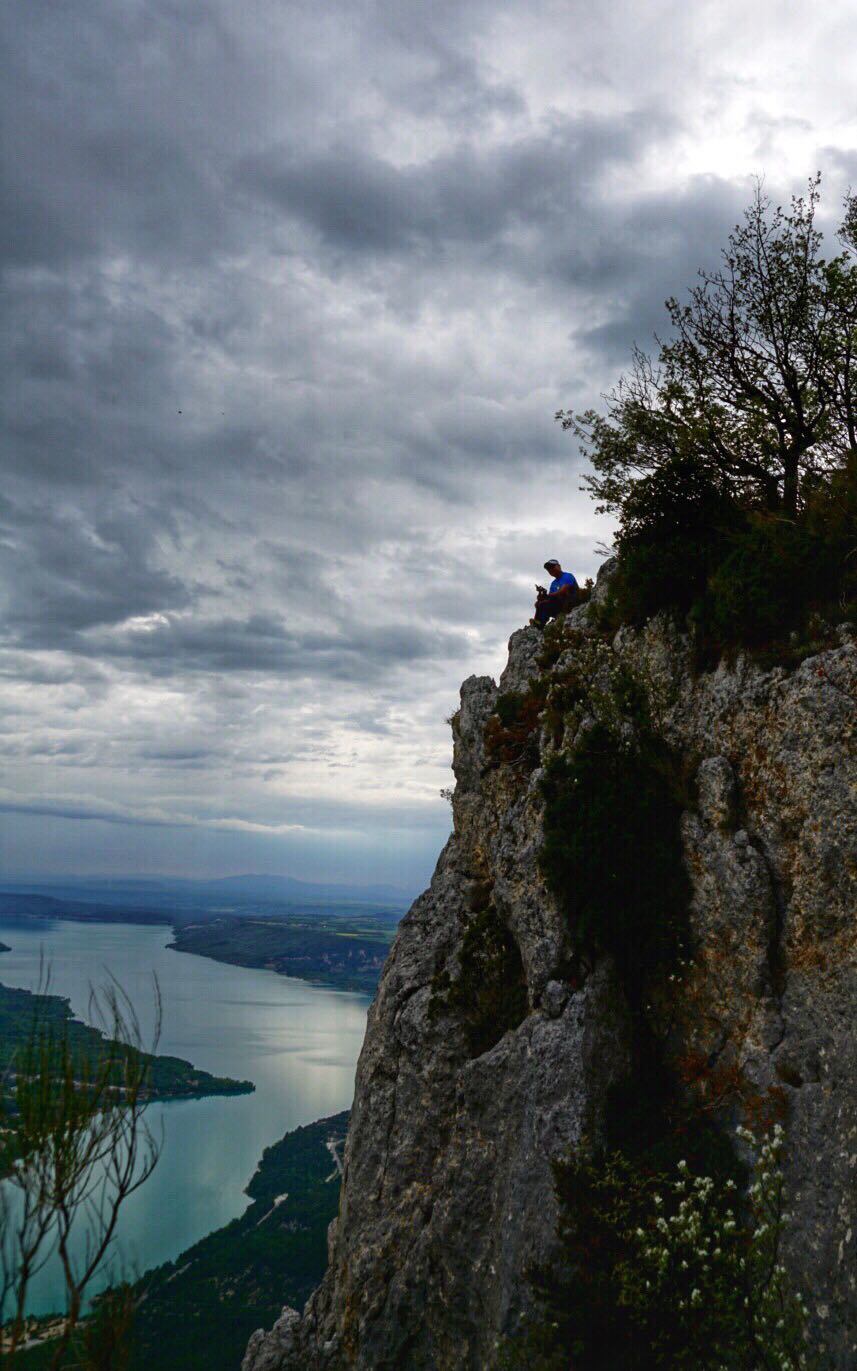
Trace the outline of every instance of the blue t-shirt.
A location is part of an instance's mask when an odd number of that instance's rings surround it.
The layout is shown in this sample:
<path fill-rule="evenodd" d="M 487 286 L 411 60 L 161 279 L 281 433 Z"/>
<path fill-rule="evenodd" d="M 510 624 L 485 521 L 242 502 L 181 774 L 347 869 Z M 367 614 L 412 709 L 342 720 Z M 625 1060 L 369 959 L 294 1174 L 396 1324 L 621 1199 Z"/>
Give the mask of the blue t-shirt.
<path fill-rule="evenodd" d="M 566 587 L 572 587 L 577 588 L 577 583 L 575 578 L 570 572 L 562 572 L 559 576 L 552 581 L 548 592 L 552 594 L 557 591 Z"/>

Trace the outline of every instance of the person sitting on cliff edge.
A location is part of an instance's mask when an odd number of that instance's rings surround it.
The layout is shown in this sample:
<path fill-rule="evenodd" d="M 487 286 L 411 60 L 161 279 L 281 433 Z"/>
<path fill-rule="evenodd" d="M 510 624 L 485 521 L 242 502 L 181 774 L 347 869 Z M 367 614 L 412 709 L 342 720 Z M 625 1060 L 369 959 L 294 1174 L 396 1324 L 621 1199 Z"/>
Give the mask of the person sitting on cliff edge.
<path fill-rule="evenodd" d="M 577 581 L 572 573 L 563 571 L 558 559 L 549 559 L 544 564 L 544 568 L 553 578 L 549 589 L 536 585 L 537 597 L 535 607 L 535 614 L 529 623 L 543 627 L 551 619 L 568 612 L 577 603 L 579 594 Z"/>

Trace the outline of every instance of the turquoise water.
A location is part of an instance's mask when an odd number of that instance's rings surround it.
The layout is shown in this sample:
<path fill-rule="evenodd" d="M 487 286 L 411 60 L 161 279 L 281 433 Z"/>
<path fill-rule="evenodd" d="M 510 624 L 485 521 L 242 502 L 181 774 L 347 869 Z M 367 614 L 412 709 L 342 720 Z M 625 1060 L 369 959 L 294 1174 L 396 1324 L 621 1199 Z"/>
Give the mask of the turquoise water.
<path fill-rule="evenodd" d="M 27 926 L 0 920 L 0 938 L 12 951 L 0 955 L 0 981 L 11 986 L 36 989 L 42 952 L 51 966 L 51 992 L 69 997 L 73 1011 L 85 1019 L 90 984 L 102 984 L 110 971 L 132 998 L 147 1039 L 154 1020 L 153 974 L 157 976 L 163 1003 L 163 1023 L 159 1051 L 183 1057 L 215 1074 L 253 1080 L 257 1090 L 251 1095 L 161 1103 L 151 1106 L 147 1118 L 156 1134 L 163 1128 L 163 1150 L 155 1172 L 123 1209 L 118 1232 L 118 1256 L 131 1275 L 173 1258 L 198 1239 L 240 1214 L 248 1202 L 243 1192 L 264 1149 L 294 1127 L 350 1107 L 356 1063 L 364 1033 L 369 999 L 361 995 L 324 989 L 268 972 L 238 968 L 167 949 L 171 930 L 125 924 L 88 925 L 66 921 Z M 34 1284 L 31 1313 L 45 1313 L 62 1306 L 59 1272 L 49 1264 Z"/>

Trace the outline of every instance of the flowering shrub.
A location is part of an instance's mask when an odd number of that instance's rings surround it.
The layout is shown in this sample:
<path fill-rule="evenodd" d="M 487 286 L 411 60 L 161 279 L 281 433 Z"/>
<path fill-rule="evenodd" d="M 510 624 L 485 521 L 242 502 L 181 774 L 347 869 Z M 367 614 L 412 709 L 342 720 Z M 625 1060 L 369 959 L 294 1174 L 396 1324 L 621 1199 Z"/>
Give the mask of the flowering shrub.
<path fill-rule="evenodd" d="M 653 1350 L 670 1354 L 661 1364 L 673 1367 L 704 1367 L 716 1371 L 798 1371 L 808 1365 L 805 1324 L 806 1312 L 801 1296 L 793 1293 L 780 1258 L 781 1239 L 788 1216 L 784 1208 L 781 1163 L 784 1131 L 778 1123 L 759 1145 L 750 1130 L 738 1130 L 745 1141 L 759 1153 L 748 1195 L 741 1197 L 732 1178 L 720 1185 L 709 1175 L 692 1175 L 686 1162 L 680 1160 L 675 1174 L 652 1188 L 649 1215 L 633 1230 L 631 1255 L 621 1274 L 621 1301 L 636 1312 L 639 1321 L 650 1329 Z"/>
<path fill-rule="evenodd" d="M 758 1154 L 749 1187 L 722 1171 L 714 1175 L 698 1172 L 681 1158 L 668 1172 L 652 1172 L 642 1163 L 614 1150 L 594 1160 L 577 1155 L 556 1169 L 560 1208 L 558 1260 L 532 1274 L 546 1317 L 506 1347 L 498 1366 L 595 1371 L 804 1371 L 814 1364 L 807 1344 L 806 1307 L 801 1296 L 793 1291 L 781 1259 L 782 1238 L 790 1217 L 785 1209 L 782 1172 L 783 1130 L 778 1124 L 759 1141 L 748 1129 L 738 1134 Z"/>

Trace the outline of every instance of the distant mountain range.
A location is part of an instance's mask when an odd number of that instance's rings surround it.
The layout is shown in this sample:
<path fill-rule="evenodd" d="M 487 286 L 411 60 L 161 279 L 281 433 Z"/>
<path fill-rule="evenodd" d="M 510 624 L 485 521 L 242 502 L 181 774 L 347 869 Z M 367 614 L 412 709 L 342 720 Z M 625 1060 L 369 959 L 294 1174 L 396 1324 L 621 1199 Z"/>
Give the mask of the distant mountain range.
<path fill-rule="evenodd" d="M 310 883 L 287 877 L 250 875 L 203 881 L 156 878 L 78 878 L 60 881 L 0 883 L 0 917 L 4 929 L 63 920 L 89 924 L 112 923 L 172 926 L 176 940 L 168 946 L 239 966 L 268 968 L 284 975 L 369 994 L 374 991 L 394 933 L 410 902 L 408 894 L 394 887 Z"/>
<path fill-rule="evenodd" d="M 311 904 L 316 905 L 382 905 L 404 910 L 416 893 L 386 884 L 362 885 L 306 882 L 289 876 L 248 874 L 205 880 L 164 877 L 77 877 L 24 880 L 4 880 L 0 875 L 0 891 L 101 905 L 120 905 L 142 911 L 148 909 L 164 911 L 190 908 L 280 902 L 291 905 Z"/>

